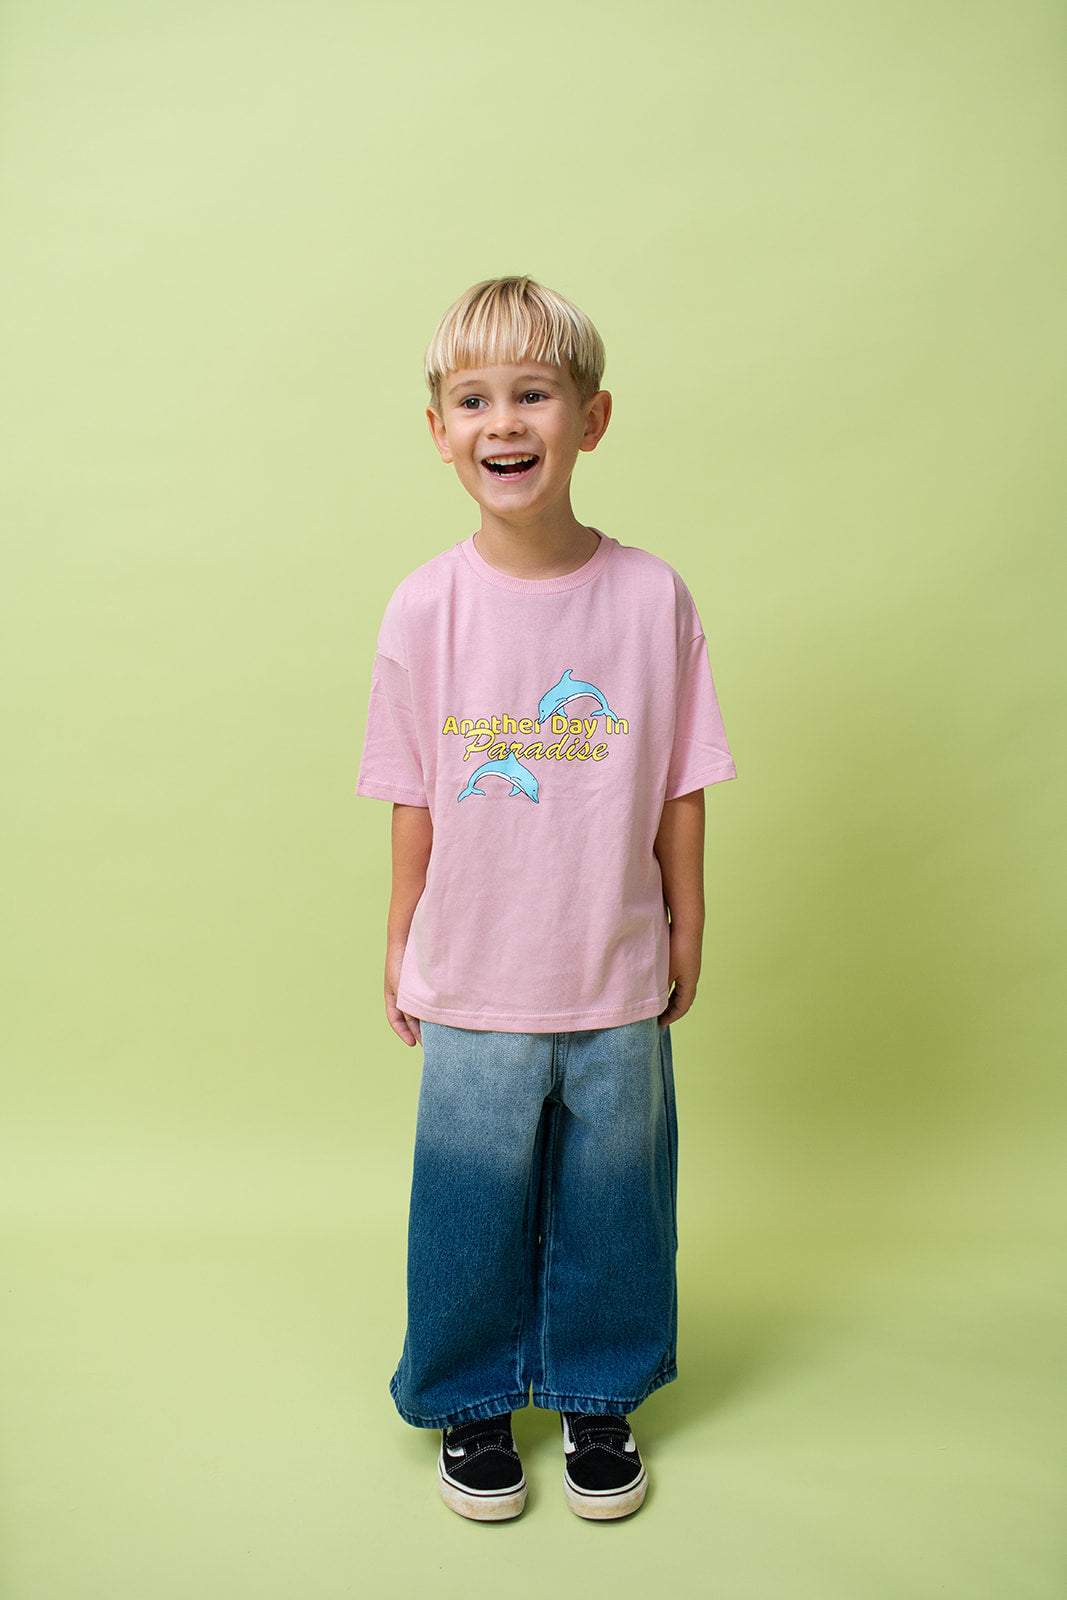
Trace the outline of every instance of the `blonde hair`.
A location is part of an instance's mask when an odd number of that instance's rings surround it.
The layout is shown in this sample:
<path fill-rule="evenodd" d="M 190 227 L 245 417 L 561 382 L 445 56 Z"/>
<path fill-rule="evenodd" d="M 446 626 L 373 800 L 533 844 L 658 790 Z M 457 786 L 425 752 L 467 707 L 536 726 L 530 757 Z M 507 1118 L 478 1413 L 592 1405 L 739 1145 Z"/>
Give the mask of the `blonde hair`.
<path fill-rule="evenodd" d="M 525 275 L 483 280 L 462 294 L 442 317 L 431 340 L 425 359 L 425 375 L 434 411 L 440 412 L 440 383 L 447 373 L 478 367 L 522 362 L 523 358 L 569 369 L 583 403 L 600 389 L 605 359 L 603 342 L 589 318 L 571 302 Z"/>

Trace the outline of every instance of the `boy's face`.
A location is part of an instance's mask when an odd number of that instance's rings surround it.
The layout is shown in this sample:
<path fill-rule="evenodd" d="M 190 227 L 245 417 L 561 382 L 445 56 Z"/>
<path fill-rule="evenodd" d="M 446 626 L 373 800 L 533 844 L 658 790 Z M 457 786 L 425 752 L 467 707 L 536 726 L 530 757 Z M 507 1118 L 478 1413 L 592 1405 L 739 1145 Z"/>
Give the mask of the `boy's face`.
<path fill-rule="evenodd" d="M 454 464 L 461 482 L 488 515 L 505 525 L 526 526 L 558 512 L 570 514 L 569 483 L 578 452 L 593 450 L 607 427 L 612 397 L 603 389 L 583 403 L 570 373 L 556 366 L 526 360 L 516 363 L 447 373 L 441 382 L 441 413 L 427 409 L 432 436 L 444 462 Z"/>

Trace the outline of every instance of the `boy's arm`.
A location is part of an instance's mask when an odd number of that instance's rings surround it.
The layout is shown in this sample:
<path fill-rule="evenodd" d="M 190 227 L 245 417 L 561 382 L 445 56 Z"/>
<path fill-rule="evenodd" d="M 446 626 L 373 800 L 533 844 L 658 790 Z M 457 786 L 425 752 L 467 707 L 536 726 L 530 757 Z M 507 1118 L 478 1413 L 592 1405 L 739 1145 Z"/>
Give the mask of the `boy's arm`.
<path fill-rule="evenodd" d="M 387 946 L 385 976 L 385 1006 L 389 1024 L 405 1044 L 412 1046 L 422 1042 L 419 1020 L 400 1011 L 397 1004 L 397 993 L 403 956 L 413 915 L 424 888 L 432 844 L 433 828 L 428 808 L 394 803 L 392 815 L 392 888 L 387 929 Z"/>
<path fill-rule="evenodd" d="M 653 849 L 661 867 L 664 898 L 670 914 L 669 995 L 667 1007 L 658 1019 L 662 1027 L 675 1022 L 687 1012 L 693 1001 L 700 972 L 704 914 L 703 865 L 705 814 L 704 791 L 700 789 L 665 802 Z"/>

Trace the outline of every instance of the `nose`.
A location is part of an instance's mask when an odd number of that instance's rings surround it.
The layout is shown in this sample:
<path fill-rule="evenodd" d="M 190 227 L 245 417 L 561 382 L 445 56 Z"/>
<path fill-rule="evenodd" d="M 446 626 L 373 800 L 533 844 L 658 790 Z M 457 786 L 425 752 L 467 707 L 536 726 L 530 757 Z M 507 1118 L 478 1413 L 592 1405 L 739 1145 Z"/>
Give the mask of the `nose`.
<path fill-rule="evenodd" d="M 510 400 L 501 400 L 494 406 L 489 419 L 489 431 L 492 436 L 501 437 L 511 436 L 523 432 L 524 423 L 514 402 Z"/>

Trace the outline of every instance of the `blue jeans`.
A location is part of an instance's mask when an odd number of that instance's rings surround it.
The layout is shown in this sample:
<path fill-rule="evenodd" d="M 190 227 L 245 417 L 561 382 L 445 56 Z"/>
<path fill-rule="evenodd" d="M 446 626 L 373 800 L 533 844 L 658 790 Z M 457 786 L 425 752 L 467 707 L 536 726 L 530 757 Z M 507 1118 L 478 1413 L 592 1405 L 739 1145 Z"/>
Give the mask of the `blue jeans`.
<path fill-rule="evenodd" d="M 545 1409 L 605 1414 L 627 1412 L 676 1375 L 676 1119 L 669 1032 L 653 1018 L 619 1027 L 574 1033 L 522 1034 L 467 1030 L 422 1022 L 424 1061 L 419 1102 L 409 1228 L 407 1333 L 391 1391 L 401 1417 L 416 1426 L 441 1428 L 522 1408 L 530 1398 Z"/>

